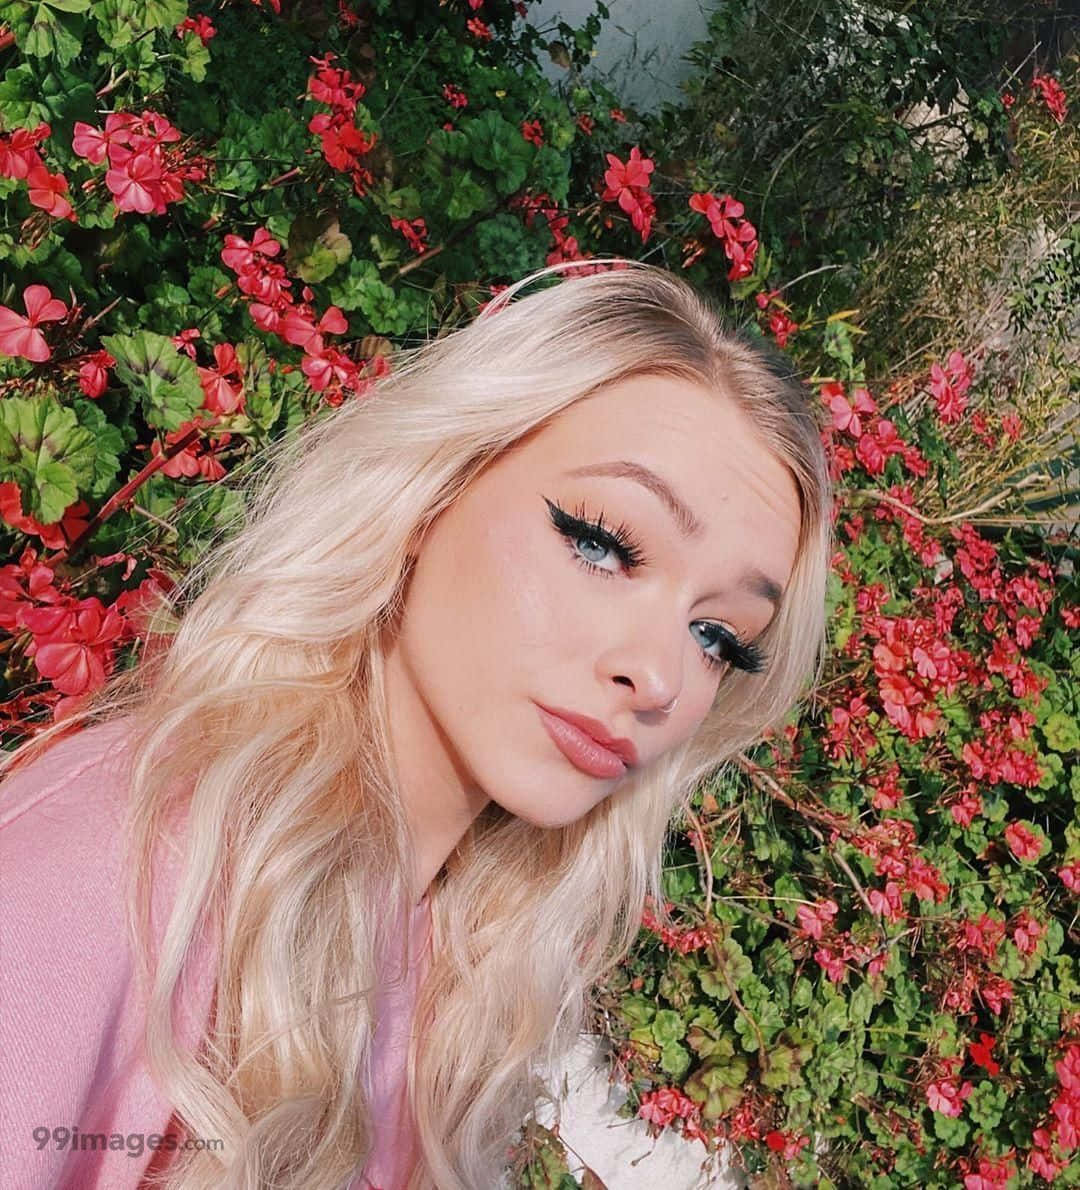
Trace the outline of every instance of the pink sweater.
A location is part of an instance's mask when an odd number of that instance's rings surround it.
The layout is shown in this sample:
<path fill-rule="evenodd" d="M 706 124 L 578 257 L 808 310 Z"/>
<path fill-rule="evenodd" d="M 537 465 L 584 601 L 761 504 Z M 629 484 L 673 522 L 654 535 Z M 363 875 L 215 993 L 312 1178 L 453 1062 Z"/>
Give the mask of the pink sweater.
<path fill-rule="evenodd" d="M 117 763 L 125 745 L 125 719 L 91 726 L 54 744 L 47 753 L 9 774 L 0 785 L 0 1181 L 7 1190 L 136 1190 L 146 1169 L 168 1163 L 170 1155 L 151 1134 L 182 1136 L 169 1104 L 156 1087 L 140 1054 L 145 1001 L 137 998 L 124 919 L 122 835 L 123 803 Z M 376 1143 L 363 1171 L 348 1183 L 348 1190 L 401 1190 L 416 1147 L 405 1094 L 404 1058 L 417 986 L 430 961 L 430 906 L 426 895 L 412 911 L 411 926 L 418 958 L 402 981 L 398 961 L 377 998 L 373 1062 Z M 176 1025 L 186 1047 L 193 1050 L 211 1012 L 217 957 L 215 940 L 200 938 L 183 977 Z M 159 938 L 166 924 L 180 867 L 176 851 L 162 849 L 163 867 L 152 894 L 152 919 Z"/>

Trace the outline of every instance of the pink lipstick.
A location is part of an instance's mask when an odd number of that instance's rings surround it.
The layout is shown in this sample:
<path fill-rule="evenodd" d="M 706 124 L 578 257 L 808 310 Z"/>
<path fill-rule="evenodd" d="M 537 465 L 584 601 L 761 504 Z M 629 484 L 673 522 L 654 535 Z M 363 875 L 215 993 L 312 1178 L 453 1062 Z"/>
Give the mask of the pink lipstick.
<path fill-rule="evenodd" d="M 552 740 L 567 759 L 579 770 L 595 777 L 606 778 L 618 777 L 627 771 L 628 765 L 624 759 L 609 747 L 602 745 L 578 726 L 537 704 L 541 719 Z"/>

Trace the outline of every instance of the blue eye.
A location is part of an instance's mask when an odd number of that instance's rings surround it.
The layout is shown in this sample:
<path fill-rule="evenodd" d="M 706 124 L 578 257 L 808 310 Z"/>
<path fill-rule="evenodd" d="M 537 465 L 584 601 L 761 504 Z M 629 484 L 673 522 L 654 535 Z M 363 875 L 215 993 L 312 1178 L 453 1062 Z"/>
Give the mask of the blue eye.
<path fill-rule="evenodd" d="M 604 527 L 602 511 L 596 521 L 589 520 L 583 506 L 578 506 L 573 516 L 555 503 L 544 498 L 554 527 L 568 543 L 572 556 L 578 564 L 588 571 L 609 578 L 616 577 L 615 572 L 598 565 L 581 554 L 578 543 L 591 542 L 594 548 L 614 554 L 628 571 L 648 564 L 648 560 L 630 530 L 623 524 L 611 530 Z M 721 644 L 723 651 L 720 656 L 703 650 L 701 655 L 708 668 L 723 669 L 729 665 L 750 673 L 759 673 L 766 667 L 767 655 L 754 643 L 744 641 L 721 625 L 710 621 L 698 621 L 715 635 L 709 647 Z"/>

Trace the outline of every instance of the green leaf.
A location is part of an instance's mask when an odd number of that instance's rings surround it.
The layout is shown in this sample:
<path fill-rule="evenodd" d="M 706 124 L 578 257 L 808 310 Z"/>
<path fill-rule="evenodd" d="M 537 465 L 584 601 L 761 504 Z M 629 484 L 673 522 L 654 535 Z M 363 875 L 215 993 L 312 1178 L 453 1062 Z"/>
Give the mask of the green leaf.
<path fill-rule="evenodd" d="M 93 474 L 89 485 L 82 488 L 81 495 L 103 500 L 111 491 L 120 468 L 120 455 L 128 444 L 120 427 L 109 422 L 101 408 L 92 400 L 78 398 L 71 403 L 81 425 L 93 434 L 95 448 L 93 462 Z M 132 430 L 130 440 L 135 436 Z"/>
<path fill-rule="evenodd" d="M 681 1015 L 673 1010 L 665 1009 L 657 1012 L 652 1024 L 653 1037 L 659 1046 L 663 1047 L 682 1039 L 686 1033 L 686 1025 Z"/>
<path fill-rule="evenodd" d="M 195 363 L 177 350 L 168 337 L 148 331 L 140 331 L 132 335 L 115 335 L 102 337 L 103 346 L 117 359 L 116 376 L 142 404 L 143 415 L 150 426 L 173 431 L 190 419 L 203 403 L 204 396 Z"/>
<path fill-rule="evenodd" d="M 966 1144 L 970 1129 L 969 1123 L 961 1118 L 948 1117 L 938 1112 L 933 1112 L 933 1119 L 934 1132 L 939 1139 L 943 1141 L 951 1148 L 961 1148 Z"/>
<path fill-rule="evenodd" d="M 680 1044 L 676 1042 L 663 1047 L 660 1062 L 661 1069 L 673 1078 L 680 1079 L 690 1066 L 691 1056 L 688 1050 Z"/>
<path fill-rule="evenodd" d="M 857 987 L 851 996 L 849 1013 L 852 1020 L 864 1023 L 868 1021 L 875 1003 L 873 990 L 869 983 L 864 982 Z"/>
<path fill-rule="evenodd" d="M 181 68 L 187 76 L 197 83 L 201 83 L 205 80 L 210 60 L 210 53 L 208 47 L 204 45 L 199 37 L 192 34 L 183 38 L 180 62 Z"/>
<path fill-rule="evenodd" d="M 290 228 L 286 260 L 286 266 L 310 284 L 321 282 L 327 278 L 352 255 L 352 245 L 350 239 L 341 232 L 337 216 L 332 212 L 325 212 L 317 216 L 300 215 L 293 222 Z"/>
<path fill-rule="evenodd" d="M 10 397 L 0 402 L 0 481 L 14 481 L 19 485 L 23 511 L 46 525 L 58 522 L 68 507 L 78 499 L 80 488 L 89 489 L 94 477 L 95 439 L 93 432 L 79 425 L 74 412 L 50 396 L 39 398 Z"/>
<path fill-rule="evenodd" d="M 29 56 L 52 59 L 61 66 L 67 66 L 81 51 L 85 21 L 79 14 L 83 9 L 65 9 L 61 12 L 54 12 L 43 2 L 38 5 L 31 27 L 21 43 L 21 49 Z"/>
<path fill-rule="evenodd" d="M 454 176 L 452 188 L 446 203 L 447 216 L 452 220 L 463 221 L 487 206 L 489 202 L 487 193 L 475 180 L 468 170 L 464 170 Z"/>
<path fill-rule="evenodd" d="M 94 0 L 93 13 L 98 22 L 103 40 L 114 49 L 127 46 L 147 32 L 157 29 L 171 30 L 187 17 L 187 0 Z"/>
<path fill-rule="evenodd" d="M 977 1084 L 973 1093 L 966 1102 L 966 1110 L 972 1121 L 982 1129 L 988 1131 L 996 1128 L 1001 1119 L 1009 1097 L 1003 1087 L 996 1085 L 987 1079 L 984 1079 Z"/>
<path fill-rule="evenodd" d="M 656 1013 L 655 1004 L 643 997 L 636 995 L 626 995 L 620 1002 L 620 1010 L 622 1014 L 631 1024 L 640 1026 L 649 1025 Z"/>

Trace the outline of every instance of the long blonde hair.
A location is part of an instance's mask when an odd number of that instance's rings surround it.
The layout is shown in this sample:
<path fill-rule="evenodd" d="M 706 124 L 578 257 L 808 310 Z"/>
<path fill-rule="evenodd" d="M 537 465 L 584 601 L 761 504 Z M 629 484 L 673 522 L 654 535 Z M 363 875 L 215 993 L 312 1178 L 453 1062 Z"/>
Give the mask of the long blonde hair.
<path fill-rule="evenodd" d="M 611 265 L 511 301 L 522 287 L 569 269 L 565 263 L 535 272 L 504 291 L 466 326 L 397 355 L 394 368 L 367 397 L 343 404 L 272 445 L 244 489 L 244 522 L 184 577 L 170 602 L 182 611 L 169 647 L 111 678 L 76 718 L 89 723 L 131 713 L 129 924 L 151 995 L 145 1040 L 152 1073 L 191 1135 L 225 1139 L 224 1151 L 181 1150 L 160 1181 L 172 1190 L 274 1186 L 334 1190 L 360 1169 L 372 1143 L 372 1121 L 361 1075 L 370 1057 L 373 993 L 392 922 L 416 902 L 410 882 L 412 838 L 395 788 L 383 688 L 385 641 L 400 615 L 415 542 L 493 456 L 598 387 L 644 372 L 683 377 L 737 403 L 796 481 L 801 503 L 800 547 L 782 605 L 760 640 L 771 660 L 759 676 L 728 670 L 711 713 L 692 740 L 647 766 L 581 819 L 559 829 L 540 829 L 490 803 L 466 832 L 429 889 L 434 945 L 430 969 L 418 993 L 407 1083 L 422 1156 L 408 1190 L 470 1190 L 498 1185 L 517 1133 L 544 1090 L 542 1075 L 573 1047 L 586 1020 L 587 993 L 633 946 L 647 896 L 663 906 L 660 879 L 666 834 L 698 784 L 785 719 L 819 677 L 824 659 L 826 579 L 833 547 L 830 485 L 815 406 L 781 358 L 726 327 L 715 306 L 680 277 L 641 262 L 607 258 L 590 264 Z M 222 937 L 213 1016 L 198 1054 L 187 1054 L 173 1039 L 170 1008 L 194 937 L 212 924 Z M 187 848 L 180 885 L 155 965 L 148 918 L 153 849 L 177 811 L 187 812 Z M 30 741 L 72 729 L 68 718 Z"/>

